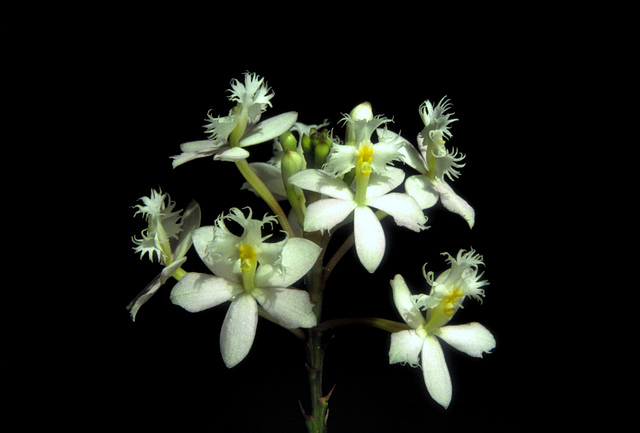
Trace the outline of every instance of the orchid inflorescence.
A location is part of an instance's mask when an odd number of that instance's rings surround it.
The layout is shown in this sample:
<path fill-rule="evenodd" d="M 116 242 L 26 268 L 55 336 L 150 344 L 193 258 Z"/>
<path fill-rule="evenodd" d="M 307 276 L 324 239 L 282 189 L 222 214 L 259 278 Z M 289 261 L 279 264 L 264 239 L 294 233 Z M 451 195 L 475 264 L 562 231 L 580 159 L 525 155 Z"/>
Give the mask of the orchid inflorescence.
<path fill-rule="evenodd" d="M 370 274 L 377 271 L 386 253 L 386 236 L 380 221 L 390 215 L 397 226 L 419 233 L 428 228 L 424 211 L 440 201 L 446 209 L 462 217 L 472 229 L 476 220 L 473 208 L 448 185 L 460 175 L 464 155 L 446 145 L 445 139 L 451 139 L 451 102 L 443 98 L 435 106 L 427 100 L 418 108 L 424 127 L 418 135 L 417 146 L 389 128 L 390 118 L 375 114 L 367 101 L 343 116 L 344 140 L 335 135 L 326 121 L 311 126 L 297 122 L 298 113 L 292 111 L 262 120 L 274 94 L 262 77 L 245 72 L 243 82 L 232 79 L 229 100 L 236 103 L 227 116 L 206 115 L 208 139 L 181 144 L 181 154 L 172 157 L 174 169 L 197 158 L 212 157 L 214 161 L 234 162 L 246 181 L 242 188 L 253 190 L 274 212 L 257 218 L 251 208 L 233 208 L 217 217 L 212 225 L 200 227 L 201 211 L 195 200 L 180 212 L 167 193 L 152 190 L 150 196 L 141 198 L 135 215 L 141 214 L 148 222 L 140 238 L 133 238 L 135 252 L 161 264 L 163 269 L 128 306 L 134 321 L 142 305 L 173 277 L 177 282 L 169 294 L 172 302 L 190 312 L 199 312 L 228 302 L 229 306 L 219 335 L 222 358 L 227 367 L 232 368 L 248 356 L 254 340 L 259 315 L 291 331 L 308 346 L 308 363 L 312 392 L 312 411 L 305 415 L 309 431 L 325 431 L 329 396 L 322 392 L 323 332 L 336 327 L 354 324 L 368 325 L 390 332 L 389 362 L 421 367 L 428 392 L 442 407 L 448 407 L 452 397 L 452 385 L 439 339 L 476 358 L 496 347 L 492 333 L 479 323 L 448 325 L 467 297 L 482 301 L 487 282 L 478 271 L 484 260 L 474 249 L 460 251 L 454 256 L 444 252 L 449 267 L 436 277 L 433 272 L 423 273 L 430 292 L 413 295 L 401 274 L 390 280 L 394 303 L 404 323 L 380 318 L 356 318 L 321 321 L 322 295 L 333 269 L 353 244 L 360 263 Z M 274 156 L 266 162 L 248 162 L 251 146 L 272 142 Z M 335 231 L 345 225 L 353 232 L 327 261 L 324 255 Z M 211 273 L 189 272 L 183 269 L 191 245 Z M 227 226 L 228 222 L 243 229 L 237 236 Z M 408 178 L 400 165 L 417 171 Z M 285 213 L 280 202 L 288 204 L 291 212 Z"/>

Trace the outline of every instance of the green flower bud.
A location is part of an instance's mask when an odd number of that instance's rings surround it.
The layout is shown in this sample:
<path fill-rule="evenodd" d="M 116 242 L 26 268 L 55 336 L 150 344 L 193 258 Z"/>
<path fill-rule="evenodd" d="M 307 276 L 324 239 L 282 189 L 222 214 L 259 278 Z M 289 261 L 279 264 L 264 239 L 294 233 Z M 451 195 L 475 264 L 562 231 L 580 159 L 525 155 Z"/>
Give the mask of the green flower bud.
<path fill-rule="evenodd" d="M 279 138 L 279 140 L 282 146 L 284 151 L 296 151 L 297 147 L 297 141 L 295 137 L 290 131 L 286 131 L 286 132 L 282 134 Z"/>
<path fill-rule="evenodd" d="M 284 183 L 288 185 L 288 178 L 299 172 L 303 169 L 303 160 L 302 156 L 295 151 L 290 151 L 286 150 L 281 161 L 281 169 Z"/>
<path fill-rule="evenodd" d="M 313 166 L 314 156 L 314 150 L 312 144 L 311 139 L 308 135 L 304 134 L 303 135 L 301 141 L 304 154 L 306 160 L 309 167 Z"/>
<path fill-rule="evenodd" d="M 318 169 L 322 168 L 325 163 L 330 151 L 331 147 L 331 143 L 321 143 L 323 144 L 318 144 L 315 148 L 314 163 L 314 167 Z"/>
<path fill-rule="evenodd" d="M 305 201 L 304 193 L 288 181 L 290 177 L 302 170 L 304 165 L 303 157 L 295 151 L 286 151 L 281 161 L 281 171 L 286 194 L 289 201 L 301 226 L 303 226 L 305 213 L 306 209 L 304 204 L 306 200 Z"/>

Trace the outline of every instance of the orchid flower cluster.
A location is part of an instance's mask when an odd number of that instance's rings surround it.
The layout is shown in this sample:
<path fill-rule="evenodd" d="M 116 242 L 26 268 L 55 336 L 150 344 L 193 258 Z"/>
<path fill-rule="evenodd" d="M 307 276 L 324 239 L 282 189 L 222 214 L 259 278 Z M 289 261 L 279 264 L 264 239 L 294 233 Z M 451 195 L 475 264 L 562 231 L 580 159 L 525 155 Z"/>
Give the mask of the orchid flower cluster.
<path fill-rule="evenodd" d="M 310 125 L 298 123 L 298 113 L 293 111 L 262 119 L 274 95 L 262 77 L 246 72 L 243 81 L 232 80 L 229 100 L 235 104 L 227 116 L 208 114 L 205 127 L 209 139 L 181 144 L 181 154 L 172 157 L 174 169 L 197 158 L 212 158 L 215 164 L 234 163 L 246 182 L 238 187 L 255 192 L 272 211 L 259 218 L 251 208 L 233 208 L 219 215 L 211 225 L 201 226 L 201 209 L 194 200 L 181 212 L 166 192 L 152 190 L 149 197 L 142 197 L 134 215 L 142 214 L 148 224 L 140 237 L 133 238 L 135 252 L 161 264 L 162 270 L 128 306 L 134 321 L 142 305 L 173 277 L 177 281 L 170 293 L 171 302 L 192 313 L 229 304 L 220 332 L 220 351 L 226 367 L 233 368 L 250 354 L 260 316 L 289 330 L 307 346 L 307 362 L 311 387 L 311 412 L 304 411 L 309 432 L 326 431 L 329 394 L 325 396 L 322 385 L 323 350 L 322 337 L 328 330 L 348 325 L 367 325 L 390 332 L 389 362 L 421 367 L 426 388 L 435 401 L 446 408 L 452 400 L 452 384 L 439 339 L 476 358 L 496 347 L 493 335 L 481 324 L 448 325 L 467 297 L 481 301 L 487 281 L 482 279 L 483 258 L 472 249 L 452 255 L 443 252 L 449 267 L 436 277 L 433 272 L 422 272 L 430 291 L 414 295 L 400 274 L 389 282 L 396 308 L 403 322 L 379 318 L 354 318 L 322 320 L 322 296 L 334 268 L 353 245 L 363 269 L 373 274 L 379 267 L 386 252 L 386 235 L 380 221 L 390 216 L 398 227 L 418 233 L 428 228 L 425 211 L 440 201 L 445 208 L 463 218 L 472 229 L 475 221 L 474 209 L 448 184 L 460 175 L 464 155 L 446 145 L 445 139 L 451 139 L 451 103 L 444 98 L 436 106 L 426 100 L 418 109 L 424 126 L 417 136 L 417 146 L 388 127 L 393 121 L 383 115 L 374 115 L 371 104 L 364 102 L 342 117 L 343 137 L 338 136 L 326 121 Z M 272 144 L 274 156 L 267 162 L 249 162 L 251 146 Z M 188 272 L 184 268 L 191 245 L 211 273 Z M 324 255 L 334 233 L 344 227 L 351 233 L 330 259 Z M 405 169 L 418 172 L 407 176 Z"/>

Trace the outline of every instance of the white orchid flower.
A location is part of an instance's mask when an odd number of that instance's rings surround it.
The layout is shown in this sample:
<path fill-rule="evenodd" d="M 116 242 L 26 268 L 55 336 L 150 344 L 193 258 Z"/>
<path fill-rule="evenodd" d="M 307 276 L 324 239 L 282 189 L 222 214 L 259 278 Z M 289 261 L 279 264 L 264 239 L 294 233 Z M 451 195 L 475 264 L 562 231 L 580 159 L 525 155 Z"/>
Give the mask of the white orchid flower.
<path fill-rule="evenodd" d="M 381 224 L 372 207 L 383 211 L 392 216 L 397 224 L 417 232 L 424 229 L 426 220 L 421 209 L 412 197 L 403 193 L 391 193 L 390 191 L 399 186 L 404 178 L 403 170 L 395 168 L 387 168 L 388 176 L 371 175 L 365 196 L 361 198 L 340 179 L 336 178 L 321 170 L 305 170 L 291 177 L 289 181 L 300 188 L 318 192 L 330 197 L 316 201 L 308 206 L 304 222 L 304 231 L 330 230 L 342 222 L 353 213 L 356 252 L 363 266 L 371 273 L 375 272 L 383 258 L 386 242 Z"/>
<path fill-rule="evenodd" d="M 209 112 L 206 130 L 210 135 L 210 139 L 189 142 L 181 144 L 181 155 L 172 156 L 174 168 L 186 162 L 199 158 L 213 156 L 215 160 L 219 160 L 235 162 L 245 159 L 250 155 L 246 147 L 272 140 L 291 128 L 297 119 L 298 113 L 293 111 L 281 114 L 259 122 L 262 114 L 271 104 L 270 100 L 275 95 L 259 75 L 246 72 L 244 78 L 244 84 L 234 78 L 231 83 L 229 100 L 236 102 L 236 106 L 231 110 L 228 116 L 220 117 L 214 117 Z"/>
<path fill-rule="evenodd" d="M 395 305 L 403 319 L 412 329 L 391 334 L 389 357 L 389 363 L 407 363 L 413 367 L 421 365 L 426 386 L 433 399 L 445 408 L 449 406 L 452 396 L 452 384 L 442 349 L 438 337 L 455 348 L 471 356 L 481 358 L 484 353 L 489 353 L 497 345 L 493 336 L 483 325 L 475 322 L 461 325 L 446 325 L 461 306 L 467 295 L 478 299 L 485 294 L 481 287 L 489 283 L 485 281 L 479 281 L 482 275 L 477 275 L 478 265 L 482 264 L 482 257 L 475 254 L 474 250 L 467 252 L 461 250 L 455 259 L 446 253 L 451 267 L 434 280 L 432 271 L 425 275 L 426 280 L 432 287 L 431 294 L 412 296 L 404 278 L 398 273 L 391 282 Z M 426 319 L 420 311 L 420 308 L 427 310 Z"/>
<path fill-rule="evenodd" d="M 219 217 L 215 226 L 202 227 L 193 233 L 194 246 L 200 257 L 214 275 L 199 273 L 187 273 L 174 287 L 171 293 L 172 302 L 191 312 L 199 312 L 231 300 L 230 306 L 223 323 L 220 338 L 221 353 L 226 366 L 232 368 L 244 359 L 250 351 L 256 332 L 259 304 L 273 321 L 286 328 L 308 328 L 317 325 L 317 319 L 312 310 L 313 306 L 306 291 L 290 288 L 292 284 L 299 280 L 312 268 L 322 249 L 311 241 L 296 237 L 273 243 L 265 242 L 270 236 L 262 236 L 261 230 L 264 225 L 276 222 L 275 217 L 267 216 L 261 220 L 251 219 L 251 209 L 247 218 L 239 209 L 235 208 L 228 215 Z M 242 236 L 233 235 L 226 227 L 224 220 L 232 220 L 244 228 Z"/>
<path fill-rule="evenodd" d="M 402 157 L 398 151 L 401 146 L 398 140 L 382 141 L 376 144 L 371 143 L 371 136 L 374 130 L 390 120 L 380 116 L 364 115 L 355 118 L 348 115 L 345 118 L 354 138 L 354 145 L 334 145 L 325 167 L 327 171 L 314 169 L 302 171 L 290 177 L 289 182 L 300 188 L 317 192 L 330 197 L 311 203 L 307 208 L 304 223 L 304 231 L 330 230 L 346 219 L 353 213 L 356 252 L 363 266 L 371 273 L 375 272 L 382 260 L 385 250 L 386 240 L 380 221 L 371 208 L 376 208 L 392 216 L 398 225 L 417 231 L 425 229 L 426 218 L 416 201 L 407 194 L 390 192 L 401 184 L 404 179 L 404 171 L 386 165 Z M 337 176 L 348 172 L 355 168 L 355 191 Z"/>
<path fill-rule="evenodd" d="M 150 197 L 141 197 L 142 205 L 137 205 L 138 210 L 134 216 L 141 212 L 147 220 L 148 226 L 142 233 L 142 239 L 133 238 L 135 245 L 134 250 L 141 253 L 141 259 L 146 253 L 152 262 L 155 257 L 165 267 L 127 306 L 134 322 L 140 308 L 174 275 L 178 278 L 184 274 L 181 267 L 187 259 L 186 255 L 192 244 L 191 233 L 200 226 L 201 212 L 197 201 L 191 201 L 184 212 L 180 211 L 174 212 L 175 202 L 171 201 L 168 194 L 152 190 Z M 168 204 L 164 204 L 167 197 Z"/>
<path fill-rule="evenodd" d="M 466 157 L 455 149 L 447 150 L 443 137 L 450 138 L 449 124 L 457 120 L 449 118 L 451 114 L 446 112 L 451 104 L 443 98 L 435 107 L 427 100 L 420 106 L 420 114 L 425 126 L 418 137 L 418 150 L 411 144 L 403 138 L 403 145 L 400 151 L 403 156 L 403 161 L 421 173 L 406 179 L 405 186 L 406 192 L 416 199 L 422 209 L 431 208 L 440 199 L 446 209 L 463 217 L 468 224 L 472 228 L 475 222 L 475 213 L 473 208 L 463 199 L 457 195 L 445 180 L 445 175 L 452 181 L 460 175 L 458 169 L 466 165 L 459 163 Z M 385 130 L 381 132 L 390 140 L 397 136 L 393 132 Z"/>

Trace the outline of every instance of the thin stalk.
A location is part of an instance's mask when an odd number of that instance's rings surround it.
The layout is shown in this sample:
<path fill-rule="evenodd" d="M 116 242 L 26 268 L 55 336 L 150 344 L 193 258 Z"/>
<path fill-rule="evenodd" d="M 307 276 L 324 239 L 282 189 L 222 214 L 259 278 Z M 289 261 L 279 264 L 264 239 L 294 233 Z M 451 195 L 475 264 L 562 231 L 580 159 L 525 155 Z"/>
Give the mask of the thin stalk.
<path fill-rule="evenodd" d="M 326 433 L 326 424 L 328 413 L 328 401 L 331 393 L 325 396 L 323 392 L 322 385 L 324 358 L 324 347 L 322 341 L 322 331 L 313 328 L 308 330 L 307 351 L 307 368 L 309 380 L 311 396 L 311 412 L 305 415 L 307 428 L 309 433 Z M 309 293 L 311 301 L 314 305 L 314 312 L 319 322 L 321 315 L 323 293 L 326 279 L 324 278 L 325 270 L 322 264 L 323 260 L 323 254 L 321 254 L 316 263 L 309 273 L 306 278 L 306 283 Z M 313 239 L 324 249 L 328 241 L 329 236 L 323 236 L 319 239 Z"/>
<path fill-rule="evenodd" d="M 328 279 L 331 273 L 338 263 L 342 258 L 351 248 L 354 245 L 355 239 L 353 232 L 343 243 L 334 254 L 327 264 L 325 274 L 325 279 Z"/>
<path fill-rule="evenodd" d="M 317 325 L 314 329 L 321 332 L 337 327 L 358 325 L 367 326 L 390 332 L 398 332 L 411 329 L 407 324 L 380 318 L 362 317 L 364 318 L 348 318 L 328 320 Z"/>
<path fill-rule="evenodd" d="M 249 165 L 246 159 L 235 162 L 240 172 L 248 183 L 273 211 L 278 219 L 282 227 L 290 236 L 294 237 L 296 236 L 285 213 L 271 192 L 261 179 L 257 175 Z"/>
<path fill-rule="evenodd" d="M 309 339 L 307 347 L 308 362 L 307 366 L 311 395 L 312 410 L 310 414 L 306 415 L 306 424 L 309 433 L 327 433 L 328 402 L 331 392 L 326 396 L 323 395 L 322 384 L 324 357 L 324 349 L 322 345 L 322 332 L 312 329 L 309 333 Z"/>

